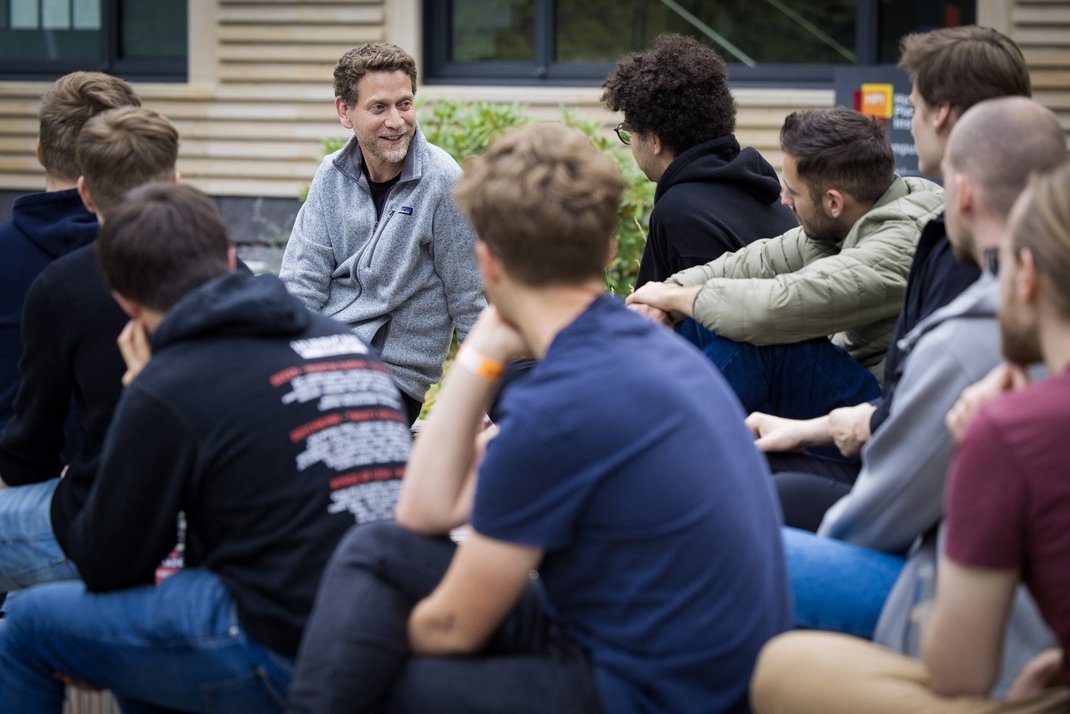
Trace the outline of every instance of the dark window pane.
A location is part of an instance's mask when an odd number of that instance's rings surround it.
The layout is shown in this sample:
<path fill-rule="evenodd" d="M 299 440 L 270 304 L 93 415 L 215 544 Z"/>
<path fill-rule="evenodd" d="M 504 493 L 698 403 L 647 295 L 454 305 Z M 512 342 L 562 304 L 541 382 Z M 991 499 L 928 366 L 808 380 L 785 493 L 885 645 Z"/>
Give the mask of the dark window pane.
<path fill-rule="evenodd" d="M 716 49 L 727 62 L 754 65 L 770 63 L 788 63 L 840 64 L 855 62 L 856 0 L 556 0 L 556 61 L 570 63 L 613 63 L 623 54 L 648 47 L 660 32 L 675 32 L 695 36 Z"/>
<path fill-rule="evenodd" d="M 101 17 L 99 0 L 0 0 L 0 59 L 25 61 L 74 60 L 97 60 L 101 57 L 100 38 Z"/>
<path fill-rule="evenodd" d="M 119 58 L 130 59 L 186 58 L 187 53 L 187 0 L 121 0 L 119 9 L 120 19 L 120 41 Z"/>
<path fill-rule="evenodd" d="M 533 22 L 534 0 L 453 0 L 450 19 L 452 31 L 451 60 L 455 62 L 506 61 L 530 61 L 534 59 Z"/>
<path fill-rule="evenodd" d="M 949 2 L 934 2 L 927 0 L 881 0 L 879 11 L 880 32 L 878 58 L 879 63 L 896 63 L 900 57 L 899 42 L 903 36 L 912 32 L 922 32 L 945 27 L 973 24 L 976 22 L 976 2 L 972 0 L 957 0 Z"/>

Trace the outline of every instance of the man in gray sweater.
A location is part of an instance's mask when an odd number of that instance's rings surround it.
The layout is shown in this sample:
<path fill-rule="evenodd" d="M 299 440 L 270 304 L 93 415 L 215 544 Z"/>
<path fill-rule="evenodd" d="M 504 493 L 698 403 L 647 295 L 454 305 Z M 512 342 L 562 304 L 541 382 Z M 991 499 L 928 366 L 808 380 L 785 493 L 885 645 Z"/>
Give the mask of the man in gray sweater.
<path fill-rule="evenodd" d="M 403 405 L 411 422 L 418 417 L 427 387 L 439 380 L 454 328 L 462 340 L 485 305 L 473 251 L 474 234 L 449 194 L 462 170 L 446 152 L 426 142 L 415 114 L 416 66 L 413 58 L 396 45 L 377 43 L 351 49 L 340 60 L 334 70 L 335 105 L 341 124 L 355 134 L 341 150 L 324 158 L 294 225 L 279 275 L 291 293 L 311 308 L 350 325 L 358 336 L 378 350 L 400 388 Z"/>

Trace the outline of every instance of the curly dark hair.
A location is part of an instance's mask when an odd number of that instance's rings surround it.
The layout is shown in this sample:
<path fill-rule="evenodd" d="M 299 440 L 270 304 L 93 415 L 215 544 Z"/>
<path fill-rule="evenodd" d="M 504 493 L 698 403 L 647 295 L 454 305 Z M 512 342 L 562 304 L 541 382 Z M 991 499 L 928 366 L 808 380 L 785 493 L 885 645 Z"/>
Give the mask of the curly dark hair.
<path fill-rule="evenodd" d="M 689 36 L 677 34 L 660 34 L 651 49 L 632 54 L 622 59 L 603 84 L 602 102 L 612 111 L 623 111 L 628 129 L 641 133 L 654 132 L 672 153 L 677 155 L 699 144 L 732 133 L 735 127 L 736 106 L 728 85 L 727 66 L 714 50 Z"/>

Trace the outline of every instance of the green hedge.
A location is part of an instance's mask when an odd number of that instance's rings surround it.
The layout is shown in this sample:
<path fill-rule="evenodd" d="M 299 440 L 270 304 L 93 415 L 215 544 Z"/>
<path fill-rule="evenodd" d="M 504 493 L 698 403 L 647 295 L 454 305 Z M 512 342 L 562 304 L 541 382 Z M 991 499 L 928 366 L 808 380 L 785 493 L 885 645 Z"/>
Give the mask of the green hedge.
<path fill-rule="evenodd" d="M 590 139 L 593 145 L 613 158 L 626 181 L 626 188 L 621 202 L 617 232 L 617 253 L 606 274 L 606 289 L 621 295 L 629 294 L 634 284 L 645 242 L 645 229 L 652 206 L 655 187 L 637 167 L 629 151 L 617 139 L 614 133 L 600 122 L 580 120 L 571 110 L 561 106 L 562 123 L 580 130 Z M 482 153 L 493 139 L 509 130 L 535 121 L 523 105 L 459 101 L 442 99 L 420 105 L 419 116 L 421 129 L 429 142 L 442 148 L 462 165 L 468 157 Z M 346 138 L 323 139 L 325 154 L 342 148 Z"/>

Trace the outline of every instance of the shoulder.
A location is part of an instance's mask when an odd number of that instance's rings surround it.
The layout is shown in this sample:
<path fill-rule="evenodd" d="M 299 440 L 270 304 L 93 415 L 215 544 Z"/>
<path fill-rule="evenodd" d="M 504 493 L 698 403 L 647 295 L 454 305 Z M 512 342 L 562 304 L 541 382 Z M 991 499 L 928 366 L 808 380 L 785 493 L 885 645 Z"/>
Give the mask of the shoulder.
<path fill-rule="evenodd" d="M 428 178 L 433 183 L 441 183 L 451 186 L 459 179 L 463 172 L 456 160 L 447 152 L 441 148 L 428 142 L 421 132 L 419 141 L 414 142 L 416 150 L 420 152 L 421 168 L 421 184 Z"/>

